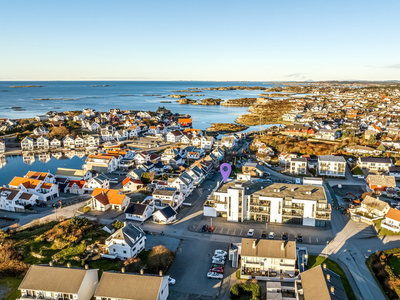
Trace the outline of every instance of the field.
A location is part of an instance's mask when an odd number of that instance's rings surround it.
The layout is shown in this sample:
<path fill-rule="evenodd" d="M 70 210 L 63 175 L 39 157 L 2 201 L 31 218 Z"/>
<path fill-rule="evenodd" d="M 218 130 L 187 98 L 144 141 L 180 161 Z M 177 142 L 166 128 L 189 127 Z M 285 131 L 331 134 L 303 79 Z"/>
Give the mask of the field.
<path fill-rule="evenodd" d="M 343 285 L 349 300 L 356 300 L 356 297 L 347 278 L 347 277 L 342 268 L 335 262 L 331 260 L 321 256 L 308 255 L 308 269 L 318 266 L 324 263 L 325 263 L 328 269 L 334 272 L 340 276 Z"/>

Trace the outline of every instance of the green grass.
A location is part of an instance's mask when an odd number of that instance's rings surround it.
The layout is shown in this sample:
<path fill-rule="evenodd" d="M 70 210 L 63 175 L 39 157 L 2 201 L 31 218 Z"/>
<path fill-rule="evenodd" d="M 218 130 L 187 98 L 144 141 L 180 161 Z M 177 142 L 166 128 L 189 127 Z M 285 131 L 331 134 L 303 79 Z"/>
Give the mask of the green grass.
<path fill-rule="evenodd" d="M 381 223 L 383 219 L 378 219 L 380 220 L 374 220 L 375 225 L 379 236 L 394 235 L 400 235 L 400 232 L 394 232 L 381 227 Z"/>
<path fill-rule="evenodd" d="M 352 174 L 355 175 L 364 175 L 363 171 L 360 169 L 362 168 L 356 167 L 352 170 Z"/>
<path fill-rule="evenodd" d="M 2 285 L 11 288 L 11 291 L 4 296 L 6 297 L 2 300 L 14 300 L 20 297 L 21 295 L 20 291 L 18 289 L 19 286 L 22 280 L 23 279 L 8 277 L 4 277 L 6 278 L 0 278 L 0 289 Z"/>
<path fill-rule="evenodd" d="M 388 263 L 389 265 L 392 269 L 394 273 L 398 276 L 400 275 L 400 261 L 399 257 L 395 256 L 391 256 L 388 260 Z"/>
<path fill-rule="evenodd" d="M 340 276 L 343 285 L 349 300 L 356 300 L 356 297 L 346 276 L 342 268 L 335 262 L 331 260 L 321 256 L 308 255 L 308 264 L 307 268 L 310 269 L 325 263 L 328 269 L 334 272 Z"/>
<path fill-rule="evenodd" d="M 112 270 L 117 271 L 121 271 L 121 269 L 123 266 L 123 262 L 122 262 L 118 260 L 98 259 L 100 260 L 86 262 L 87 263 L 91 269 L 99 269 L 99 277 L 105 271 L 110 271 Z"/>

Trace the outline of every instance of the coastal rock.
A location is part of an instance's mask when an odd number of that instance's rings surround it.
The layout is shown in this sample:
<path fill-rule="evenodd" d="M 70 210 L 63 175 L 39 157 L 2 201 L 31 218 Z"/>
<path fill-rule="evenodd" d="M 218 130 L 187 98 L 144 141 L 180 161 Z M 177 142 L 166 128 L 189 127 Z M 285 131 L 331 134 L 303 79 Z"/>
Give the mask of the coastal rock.
<path fill-rule="evenodd" d="M 180 104 L 185 104 L 198 105 L 197 101 L 196 100 L 186 99 L 188 98 L 184 98 L 177 101 Z"/>
<path fill-rule="evenodd" d="M 202 105 L 220 105 L 224 100 L 217 98 L 219 99 L 209 98 L 205 98 L 207 99 L 202 99 L 200 103 Z"/>
<path fill-rule="evenodd" d="M 231 106 L 244 107 L 248 107 L 250 106 L 257 101 L 257 98 L 241 98 L 237 99 L 230 99 L 223 103 L 221 103 L 221 105 L 226 106 Z"/>
<path fill-rule="evenodd" d="M 241 124 L 227 123 L 214 123 L 210 126 L 212 127 L 207 128 L 207 132 L 220 133 L 230 133 L 235 132 L 242 131 L 248 128 L 248 126 L 240 125 Z"/>

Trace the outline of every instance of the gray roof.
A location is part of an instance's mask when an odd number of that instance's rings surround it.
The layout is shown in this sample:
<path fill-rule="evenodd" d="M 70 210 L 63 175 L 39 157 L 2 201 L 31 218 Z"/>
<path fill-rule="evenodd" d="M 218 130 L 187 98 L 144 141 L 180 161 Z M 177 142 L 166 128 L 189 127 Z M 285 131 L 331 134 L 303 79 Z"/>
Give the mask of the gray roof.
<path fill-rule="evenodd" d="M 147 300 L 157 300 L 159 295 L 162 281 L 165 277 L 150 275 L 140 275 L 125 273 L 104 272 L 99 283 L 94 295 L 96 297 L 100 297 L 122 299 Z"/>
<path fill-rule="evenodd" d="M 168 206 L 164 208 L 159 211 L 166 219 L 168 219 L 173 216 L 178 214 L 177 213 L 171 206 L 170 206 Z"/>
<path fill-rule="evenodd" d="M 307 300 L 346 300 L 348 299 L 340 278 L 340 276 L 333 272 L 328 269 L 325 269 L 320 265 L 304 272 L 300 274 L 302 289 L 303 287 L 304 299 Z M 334 294 L 331 291 L 332 286 L 334 290 Z M 327 275 L 329 275 L 329 281 L 327 277 Z"/>
<path fill-rule="evenodd" d="M 32 265 L 28 271 L 19 287 L 20 290 L 27 290 L 46 291 L 64 293 L 77 293 L 81 286 L 83 280 L 85 276 L 88 271 L 98 271 L 94 269 L 89 270 L 74 268 L 42 266 L 43 265 Z"/>
<path fill-rule="evenodd" d="M 323 156 L 318 156 L 318 161 L 323 161 L 336 162 L 340 162 L 344 163 L 346 162 L 344 158 L 345 157 L 340 156 L 328 155 L 321 155 Z"/>
<path fill-rule="evenodd" d="M 135 203 L 131 203 L 125 211 L 125 213 L 130 214 L 138 215 L 142 216 L 146 209 L 148 205 L 146 204 Z"/>
<path fill-rule="evenodd" d="M 253 181 L 234 180 L 236 181 L 232 181 L 225 183 L 222 184 L 217 191 L 218 192 L 226 193 L 227 192 L 229 188 L 237 188 L 244 189 L 246 195 L 249 195 L 259 191 L 268 185 L 269 184 L 257 181 L 251 182 Z"/>
<path fill-rule="evenodd" d="M 370 175 L 367 177 L 367 181 L 368 179 L 370 185 L 374 185 L 383 186 L 394 188 L 396 187 L 396 181 L 394 176 L 376 175 Z"/>
<path fill-rule="evenodd" d="M 241 256 L 265 257 L 270 258 L 292 259 L 296 259 L 296 241 L 285 241 L 264 239 L 260 239 L 242 238 L 241 248 Z"/>
<path fill-rule="evenodd" d="M 370 196 L 366 196 L 362 202 L 362 205 L 365 205 L 371 208 L 376 209 L 380 211 L 384 211 L 385 209 L 389 208 L 389 204 L 383 201 Z"/>
<path fill-rule="evenodd" d="M 392 164 L 392 162 L 390 158 L 385 158 L 367 157 L 361 157 L 359 158 L 361 163 L 379 163 Z"/>
<path fill-rule="evenodd" d="M 120 229 L 109 237 L 108 236 L 107 241 L 114 239 L 120 240 L 124 240 L 130 247 L 134 247 L 134 241 L 138 238 L 145 235 L 144 231 L 141 228 L 134 225 L 130 223 L 127 223 L 124 227 Z"/>
<path fill-rule="evenodd" d="M 307 162 L 307 158 L 291 158 L 291 162 Z"/>
<path fill-rule="evenodd" d="M 153 193 L 153 195 L 168 196 L 173 196 L 175 194 L 176 190 L 177 189 L 156 189 Z"/>
<path fill-rule="evenodd" d="M 324 188 L 321 186 L 310 186 L 293 184 L 279 183 L 275 183 L 261 190 L 257 193 L 261 196 L 281 198 L 290 197 L 297 199 L 306 200 L 326 201 L 326 198 Z"/>

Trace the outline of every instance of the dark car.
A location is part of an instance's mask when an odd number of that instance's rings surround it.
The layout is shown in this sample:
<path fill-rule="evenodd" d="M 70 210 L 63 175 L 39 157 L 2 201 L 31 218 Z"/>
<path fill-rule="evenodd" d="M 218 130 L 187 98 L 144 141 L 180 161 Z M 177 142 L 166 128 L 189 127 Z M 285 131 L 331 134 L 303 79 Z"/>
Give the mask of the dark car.
<path fill-rule="evenodd" d="M 262 231 L 261 238 L 267 238 L 267 231 Z"/>
<path fill-rule="evenodd" d="M 288 234 L 285 232 L 283 232 L 282 235 L 282 240 L 288 240 Z"/>
<path fill-rule="evenodd" d="M 303 242 L 303 238 L 302 234 L 298 234 L 296 239 L 298 243 L 299 241 L 300 243 Z"/>
<path fill-rule="evenodd" d="M 212 232 L 210 233 L 214 232 L 215 228 L 215 226 L 209 226 L 208 228 L 208 232 Z"/>
<path fill-rule="evenodd" d="M 209 272 L 221 273 L 221 275 L 224 271 L 224 268 L 219 266 L 220 267 L 213 267 L 209 269 Z"/>
<path fill-rule="evenodd" d="M 207 232 L 208 230 L 208 225 L 206 224 L 204 224 L 202 228 L 202 232 Z"/>

